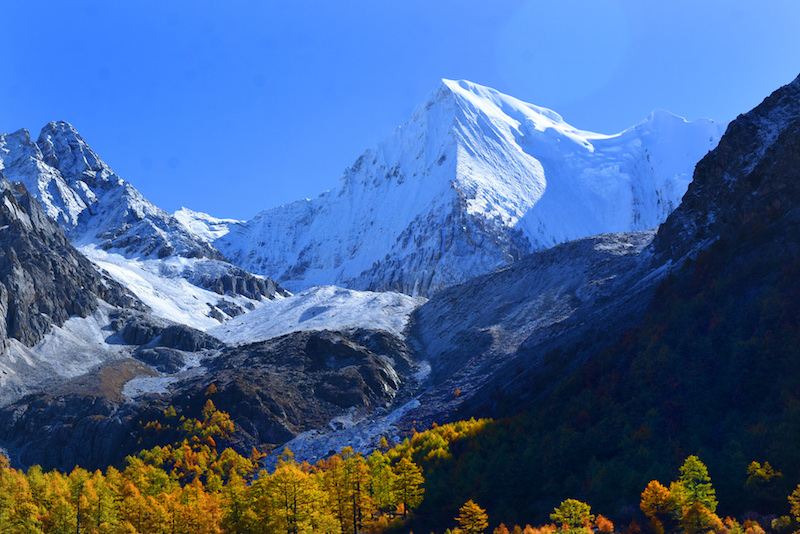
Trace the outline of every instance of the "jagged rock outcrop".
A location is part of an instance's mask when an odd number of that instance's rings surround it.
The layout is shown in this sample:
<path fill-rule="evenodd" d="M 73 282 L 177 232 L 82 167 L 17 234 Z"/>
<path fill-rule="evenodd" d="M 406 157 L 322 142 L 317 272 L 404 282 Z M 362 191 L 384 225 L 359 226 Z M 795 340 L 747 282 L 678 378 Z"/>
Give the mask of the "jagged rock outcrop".
<path fill-rule="evenodd" d="M 168 374 L 172 374 L 176 373 L 182 369 L 186 363 L 186 358 L 181 350 L 163 347 L 156 347 L 152 348 L 141 348 L 132 354 L 135 358 L 151 366 L 162 373 Z"/>
<path fill-rule="evenodd" d="M 221 295 L 239 295 L 254 300 L 258 300 L 262 298 L 272 299 L 276 296 L 289 296 L 288 292 L 270 278 L 263 276 L 257 276 L 231 264 L 217 261 L 198 261 L 184 267 L 182 277 L 191 283 L 210 290 Z"/>
<path fill-rule="evenodd" d="M 791 83 L 777 90 L 754 109 L 731 122 L 719 145 L 697 164 L 693 180 L 681 205 L 660 228 L 654 246 L 657 254 L 665 259 L 677 260 L 721 237 L 731 237 L 740 232 L 752 231 L 766 225 L 779 224 L 796 224 L 800 214 L 800 106 L 800 76 Z"/>
<path fill-rule="evenodd" d="M 172 324 L 166 321 L 147 315 L 122 313 L 116 318 L 115 327 L 121 330 L 121 335 L 124 341 L 132 345 L 149 345 L 174 349 L 190 352 L 195 352 L 205 349 L 214 349 L 222 347 L 222 342 L 210 335 L 198 330 L 182 324 Z"/>
<path fill-rule="evenodd" d="M 91 149 L 76 130 L 67 122 L 59 121 L 46 124 L 35 143 L 26 130 L 0 135 L 0 167 L 10 181 L 21 181 L 42 203 L 47 214 L 63 226 L 71 239 L 97 242 L 103 249 L 116 249 L 128 254 L 161 257 L 178 255 L 190 258 L 201 257 L 223 259 L 219 251 L 191 234 L 173 217 L 149 202 L 132 186 L 117 176 Z"/>
<path fill-rule="evenodd" d="M 47 123 L 34 143 L 27 130 L 0 135 L 0 166 L 9 180 L 22 182 L 42 204 L 45 213 L 64 228 L 67 235 L 90 260 L 135 292 L 154 312 L 172 320 L 191 323 L 195 326 L 206 327 L 225 320 L 255 306 L 262 299 L 271 299 L 287 293 L 266 276 L 255 276 L 229 264 L 220 252 L 205 239 L 195 235 L 181 221 L 152 204 L 131 185 L 120 178 L 104 163 L 70 124 L 62 121 Z M 181 276 L 200 288 L 234 299 L 214 299 L 199 292 L 190 295 L 177 279 Z M 202 313 L 193 321 L 186 308 Z M 198 299 L 209 305 L 194 307 Z"/>
<path fill-rule="evenodd" d="M 91 263 L 70 244 L 63 232 L 43 211 L 40 205 L 21 184 L 13 185 L 4 179 L 0 179 L 0 285 L 0 341 L 13 337 L 28 346 L 34 346 L 54 325 L 61 326 L 71 316 L 86 317 L 97 308 L 99 298 L 114 306 L 143 309 L 141 302 L 118 283 L 100 274 Z"/>
<path fill-rule="evenodd" d="M 218 408 L 230 412 L 247 433 L 260 442 L 279 444 L 284 442 L 300 432 L 325 426 L 333 417 L 348 409 L 367 410 L 390 403 L 398 393 L 404 378 L 409 376 L 413 366 L 409 348 L 402 342 L 385 333 L 358 331 L 350 333 L 336 332 L 298 332 L 264 342 L 227 349 L 207 364 L 207 372 L 188 388 L 198 392 L 203 391 L 213 382 L 218 390 L 214 400 Z"/>

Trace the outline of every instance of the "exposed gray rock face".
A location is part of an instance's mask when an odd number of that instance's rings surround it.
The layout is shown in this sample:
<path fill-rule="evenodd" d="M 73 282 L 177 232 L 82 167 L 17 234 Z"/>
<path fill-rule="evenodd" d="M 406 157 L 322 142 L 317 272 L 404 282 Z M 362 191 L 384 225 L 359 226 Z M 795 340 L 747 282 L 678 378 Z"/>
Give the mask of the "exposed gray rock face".
<path fill-rule="evenodd" d="M 157 347 L 153 348 L 141 348 L 132 355 L 139 360 L 153 367 L 162 373 L 168 374 L 172 374 L 176 373 L 185 365 L 186 361 L 182 351 L 174 349 L 162 347 Z"/>
<path fill-rule="evenodd" d="M 214 349 L 222 347 L 222 342 L 210 335 L 185 325 L 176 324 L 146 315 L 122 313 L 117 320 L 116 327 L 121 329 L 121 334 L 124 341 L 132 345 L 150 345 L 175 349 L 190 352 L 196 352 L 203 349 Z"/>
<path fill-rule="evenodd" d="M 89 261 L 70 244 L 60 227 L 47 217 L 37 201 L 30 196 L 22 184 L 13 185 L 3 179 L 0 183 L 0 280 L 0 340 L 14 338 L 29 346 L 36 344 L 55 325 L 61 326 L 71 316 L 86 317 L 96 309 L 99 298 L 115 306 L 143 309 L 142 303 L 116 282 L 100 274 Z"/>
<path fill-rule="evenodd" d="M 133 419 L 131 413 L 119 409 L 124 402 L 121 392 L 123 384 L 136 376 L 156 374 L 143 364 L 133 360 L 127 359 L 111 363 L 93 372 L 37 394 L 28 395 L 14 404 L 0 408 L 0 434 L 8 445 L 14 462 L 23 465 L 41 465 L 46 468 L 59 467 L 68 470 L 76 465 L 102 467 L 115 464 L 136 446 L 129 437 L 138 425 L 138 419 Z"/>
<path fill-rule="evenodd" d="M 270 299 L 276 296 L 289 296 L 288 292 L 270 278 L 263 276 L 257 276 L 226 262 L 214 261 L 200 261 L 185 267 L 182 276 L 191 283 L 210 290 L 222 295 L 240 295 L 254 300 L 258 300 L 263 297 Z"/>
<path fill-rule="evenodd" d="M 208 372 L 189 388 L 201 392 L 213 381 L 219 391 L 214 401 L 220 409 L 236 414 L 234 418 L 250 436 L 261 442 L 280 444 L 302 431 L 322 427 L 346 409 L 370 410 L 391 402 L 399 392 L 401 385 L 415 367 L 411 360 L 410 350 L 403 342 L 385 333 L 357 331 L 353 332 L 298 332 L 265 342 L 226 349 L 207 364 Z"/>

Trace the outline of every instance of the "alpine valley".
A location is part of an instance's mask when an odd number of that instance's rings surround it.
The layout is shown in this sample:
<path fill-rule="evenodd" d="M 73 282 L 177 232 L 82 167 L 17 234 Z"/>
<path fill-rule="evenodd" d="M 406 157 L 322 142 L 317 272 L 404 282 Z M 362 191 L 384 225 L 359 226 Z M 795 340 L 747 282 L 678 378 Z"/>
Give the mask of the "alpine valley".
<path fill-rule="evenodd" d="M 719 476 L 719 493 L 737 506 L 748 499 L 738 472 L 752 460 L 768 456 L 792 483 L 800 480 L 800 455 L 794 446 L 800 426 L 800 286 L 800 77 L 730 124 L 685 120 L 660 109 L 620 134 L 606 135 L 575 129 L 554 112 L 470 82 L 443 80 L 406 123 L 347 167 L 338 185 L 318 197 L 267 210 L 248 221 L 221 219 L 185 208 L 168 215 L 111 170 L 68 122 L 50 122 L 34 141 L 26 130 L 0 136 L 0 444 L 13 465 L 63 469 L 120 466 L 126 456 L 163 443 L 141 425 L 175 409 L 184 418 L 199 417 L 210 399 L 237 427 L 227 444 L 243 454 L 291 449 L 298 460 L 317 461 L 346 446 L 367 454 L 384 438 L 395 443 L 435 425 L 477 416 L 497 418 L 443 456 L 419 458 L 424 467 L 435 466 L 420 513 L 441 522 L 476 491 L 491 511 L 511 520 L 545 516 L 564 496 L 584 496 L 629 522 L 647 480 L 669 477 L 674 464 L 699 451 Z M 528 483 L 509 483 L 508 474 L 516 471 Z"/>

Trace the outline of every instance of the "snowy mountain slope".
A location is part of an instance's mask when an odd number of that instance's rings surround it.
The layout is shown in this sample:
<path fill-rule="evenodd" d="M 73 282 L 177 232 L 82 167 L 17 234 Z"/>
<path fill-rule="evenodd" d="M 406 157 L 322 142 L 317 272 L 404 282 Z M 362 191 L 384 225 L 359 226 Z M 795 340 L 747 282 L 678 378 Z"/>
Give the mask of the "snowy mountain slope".
<path fill-rule="evenodd" d="M 188 231 L 205 241 L 210 243 L 222 237 L 227 234 L 231 225 L 243 222 L 235 219 L 219 219 L 204 213 L 198 212 L 183 207 L 177 211 L 173 215 Z"/>
<path fill-rule="evenodd" d="M 366 151 L 345 173 L 338 187 L 312 200 L 303 200 L 262 212 L 250 221 L 228 225 L 228 232 L 212 242 L 234 263 L 250 271 L 271 275 L 292 291 L 316 285 L 334 284 L 356 289 L 391 290 L 423 295 L 513 262 L 527 253 L 573 239 L 596 234 L 647 229 L 659 225 L 678 204 L 689 183 L 694 164 L 718 142 L 724 126 L 708 120 L 689 122 L 662 111 L 654 112 L 641 123 L 617 135 L 603 135 L 574 129 L 553 111 L 538 107 L 470 82 L 445 80 L 403 126 L 375 147 Z"/>
<path fill-rule="evenodd" d="M 95 246 L 83 246 L 80 250 L 97 266 L 140 298 L 151 310 L 154 315 L 201 330 L 209 329 L 232 317 L 238 316 L 269 301 L 259 295 L 269 293 L 269 289 L 253 289 L 249 297 L 245 288 L 235 291 L 214 291 L 204 287 L 203 279 L 215 280 L 234 279 L 240 269 L 226 263 L 202 258 L 184 258 L 176 256 L 159 259 L 128 258 L 116 253 L 105 251 Z M 257 277 L 244 273 L 254 283 L 272 287 L 273 298 L 280 298 L 288 294 L 270 280 Z"/>
<path fill-rule="evenodd" d="M 73 127 L 65 122 L 51 122 L 43 128 L 37 141 L 33 142 L 26 130 L 0 135 L 0 168 L 8 180 L 21 182 L 39 200 L 48 216 L 61 224 L 72 242 L 99 266 L 106 268 L 123 284 L 131 283 L 131 289 L 160 316 L 198 327 L 209 327 L 260 304 L 262 297 L 272 298 L 285 292 L 268 278 L 254 276 L 226 262 L 222 254 L 208 242 L 220 236 L 220 231 L 206 230 L 207 236 L 199 237 L 180 220 L 152 204 L 131 185 L 120 178 L 97 156 Z M 225 220 L 217 224 L 230 224 L 237 221 Z M 209 218 L 204 224 L 213 225 L 215 220 Z"/>
<path fill-rule="evenodd" d="M 274 300 L 251 312 L 208 330 L 209 334 L 227 343 L 249 343 L 263 341 L 293 332 L 315 330 L 342 330 L 357 329 L 382 330 L 400 338 L 412 312 L 425 302 L 424 298 L 389 292 L 378 293 L 357 291 L 331 286 L 313 288 L 287 298 Z"/>

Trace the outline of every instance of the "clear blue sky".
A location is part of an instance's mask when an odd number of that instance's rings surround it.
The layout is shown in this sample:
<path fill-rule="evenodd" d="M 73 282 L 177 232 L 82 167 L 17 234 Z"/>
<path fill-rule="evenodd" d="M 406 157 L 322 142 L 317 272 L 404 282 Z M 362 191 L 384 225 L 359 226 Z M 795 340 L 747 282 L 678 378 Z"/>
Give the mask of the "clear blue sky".
<path fill-rule="evenodd" d="M 756 105 L 773 90 L 800 75 L 800 3 L 796 0 L 507 0 L 143 1 L 134 2 L 41 0 L 36 2 L 6 2 L 2 10 L 0 96 L 0 133 L 27 127 L 34 137 L 49 120 L 69 120 L 101 157 L 120 175 L 167 212 L 185 206 L 221 217 L 248 218 L 261 210 L 334 188 L 345 167 L 408 118 L 441 78 L 468 79 L 556 111 L 577 128 L 613 134 L 641 120 L 656 107 L 690 118 L 708 117 L 725 122 Z"/>

